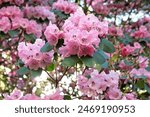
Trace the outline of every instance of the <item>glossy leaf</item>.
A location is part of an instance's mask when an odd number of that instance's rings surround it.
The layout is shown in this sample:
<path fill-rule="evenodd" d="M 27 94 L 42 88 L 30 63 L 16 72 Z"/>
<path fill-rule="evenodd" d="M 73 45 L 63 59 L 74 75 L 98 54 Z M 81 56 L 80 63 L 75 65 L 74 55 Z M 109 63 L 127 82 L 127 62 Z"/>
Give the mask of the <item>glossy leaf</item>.
<path fill-rule="evenodd" d="M 115 52 L 115 49 L 113 44 L 109 41 L 105 39 L 102 39 L 102 40 L 99 46 L 100 48 L 101 49 L 108 53 L 112 53 Z"/>
<path fill-rule="evenodd" d="M 95 61 L 94 58 L 90 57 L 82 57 L 81 60 L 87 67 L 93 67 L 95 65 Z"/>
<path fill-rule="evenodd" d="M 18 71 L 17 69 L 17 74 L 20 75 L 28 74 L 30 71 L 27 67 L 21 67 Z"/>
<path fill-rule="evenodd" d="M 80 62 L 80 59 L 76 56 L 72 56 L 67 58 L 66 58 L 62 61 L 62 65 L 65 66 L 71 67 L 75 65 L 79 62 Z"/>
<path fill-rule="evenodd" d="M 29 71 L 31 72 L 31 77 L 34 78 L 40 76 L 42 72 L 42 69 L 38 69 L 40 70 L 33 70 Z"/>
<path fill-rule="evenodd" d="M 96 63 L 101 65 L 102 64 L 106 61 L 106 59 L 103 53 L 101 52 L 103 51 L 99 51 L 99 50 L 95 52 L 93 56 L 94 59 Z"/>
<path fill-rule="evenodd" d="M 40 51 L 43 52 L 48 52 L 52 50 L 53 48 L 53 46 L 52 46 L 47 42 L 41 49 Z"/>

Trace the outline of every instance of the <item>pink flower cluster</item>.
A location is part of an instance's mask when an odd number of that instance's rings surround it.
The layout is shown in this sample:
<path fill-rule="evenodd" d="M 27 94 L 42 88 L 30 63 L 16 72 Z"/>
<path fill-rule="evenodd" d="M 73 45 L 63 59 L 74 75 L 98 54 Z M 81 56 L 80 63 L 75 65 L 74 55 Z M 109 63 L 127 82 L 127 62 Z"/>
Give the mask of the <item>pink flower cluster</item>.
<path fill-rule="evenodd" d="M 142 25 L 143 26 L 140 26 L 139 30 L 134 32 L 134 33 L 131 34 L 132 37 L 139 38 L 150 38 L 150 33 L 146 27 Z"/>
<path fill-rule="evenodd" d="M 53 25 L 50 21 L 49 26 L 47 26 L 45 31 L 44 34 L 46 38 L 50 45 L 56 45 L 58 41 L 59 38 L 60 40 L 63 36 L 63 31 L 60 31 L 58 27 L 54 24 Z"/>
<path fill-rule="evenodd" d="M 20 5 L 24 3 L 24 0 L 0 0 L 0 4 L 8 2 L 18 5 Z"/>
<path fill-rule="evenodd" d="M 39 97 L 34 94 L 29 94 L 23 95 L 23 92 L 17 89 L 14 89 L 12 93 L 9 95 L 4 95 L 5 98 L 3 99 L 8 100 L 63 100 L 63 95 L 59 94 L 62 92 L 58 89 L 56 89 L 56 91 L 52 94 L 44 96 L 43 98 Z"/>
<path fill-rule="evenodd" d="M 150 72 L 145 69 L 146 68 L 142 68 L 136 69 L 135 68 L 131 70 L 133 71 L 130 72 L 131 77 L 137 77 L 144 76 L 148 78 L 150 77 Z"/>
<path fill-rule="evenodd" d="M 107 34 L 108 32 L 108 23 L 106 22 L 100 22 L 97 17 L 92 14 L 85 15 L 82 10 L 77 10 L 77 12 L 76 12 L 69 17 L 65 22 L 63 26 L 64 36 L 64 46 L 60 48 L 60 53 L 61 53 L 63 57 L 67 57 L 73 55 L 78 55 L 79 57 L 84 56 L 88 56 L 86 55 L 92 56 L 95 51 L 95 47 L 99 46 L 100 40 L 98 36 L 102 36 Z"/>
<path fill-rule="evenodd" d="M 137 42 L 135 42 L 133 46 L 127 45 L 125 46 L 121 45 L 121 55 L 124 57 L 132 54 L 133 55 L 137 55 L 143 51 L 142 46 Z"/>
<path fill-rule="evenodd" d="M 149 61 L 148 57 L 139 56 L 137 60 L 137 61 L 139 64 L 139 66 L 140 68 L 144 68 L 148 67 Z"/>
<path fill-rule="evenodd" d="M 89 72 L 84 74 L 85 75 L 80 75 L 78 81 L 78 85 L 80 90 L 83 94 L 93 98 L 98 96 L 100 94 L 104 94 L 102 93 L 107 92 L 105 96 L 107 97 L 105 98 L 112 99 L 120 99 L 122 95 L 121 91 L 118 89 L 119 79 L 119 75 L 118 73 L 111 70 L 108 75 L 104 72 L 100 73 L 99 74 L 97 70 L 94 70 Z"/>
<path fill-rule="evenodd" d="M 29 20 L 25 18 L 20 18 L 16 17 L 18 18 L 13 18 L 12 21 L 12 29 L 14 30 L 19 28 L 24 29 L 25 29 L 26 33 L 29 34 L 33 34 L 37 37 L 40 38 L 42 34 L 42 26 L 35 21 L 33 20 Z"/>
<path fill-rule="evenodd" d="M 98 2 L 98 3 L 92 6 L 92 7 L 97 14 L 102 14 L 107 15 L 110 11 L 109 7 L 106 5 L 104 5 L 100 2 Z"/>
<path fill-rule="evenodd" d="M 122 98 L 122 100 L 137 100 L 137 97 L 135 93 L 134 92 L 132 93 L 126 93 Z"/>
<path fill-rule="evenodd" d="M 121 28 L 113 26 L 112 26 L 110 27 L 109 28 L 109 35 L 114 36 L 118 36 L 122 37 L 123 35 L 123 30 L 122 32 Z"/>
<path fill-rule="evenodd" d="M 44 53 L 40 52 L 40 50 L 44 45 L 45 43 L 46 42 L 40 39 L 36 39 L 35 43 L 34 44 L 28 43 L 23 42 L 19 43 L 18 48 L 18 54 L 20 58 L 24 63 L 25 65 L 31 69 L 32 69 L 36 70 L 40 68 L 45 67 L 50 64 L 53 56 L 54 51 L 53 53 L 53 51 L 47 52 Z"/>
<path fill-rule="evenodd" d="M 19 17 L 23 17 L 23 13 L 21 11 L 19 7 L 13 6 L 7 6 L 9 7 L 4 7 L 0 9 L 0 18 L 5 17 L 12 18 Z"/>
<path fill-rule="evenodd" d="M 0 31 L 5 32 L 3 33 L 7 33 L 11 28 L 11 23 L 8 17 L 2 17 L 0 20 Z M 5 24 L 5 25 L 4 26 L 4 24 Z"/>
<path fill-rule="evenodd" d="M 70 1 L 63 0 L 59 0 L 53 4 L 53 7 L 54 9 L 62 11 L 67 14 L 74 13 L 77 9 L 77 5 L 74 3 L 68 2 Z"/>
<path fill-rule="evenodd" d="M 29 3 L 29 4 L 34 5 L 32 4 L 44 5 L 48 5 L 49 4 L 49 0 L 30 0 Z"/>
<path fill-rule="evenodd" d="M 107 4 L 104 4 L 104 0 L 86 0 L 86 3 L 92 6 L 93 10 L 98 14 L 100 14 L 107 15 L 110 11 L 110 9 Z"/>
<path fill-rule="evenodd" d="M 148 71 L 144 68 L 134 69 L 136 68 L 132 69 L 132 71 L 130 73 L 131 77 L 133 77 L 138 78 L 136 77 L 140 78 L 141 76 L 145 76 L 148 84 L 150 87 L 150 71 Z"/>
<path fill-rule="evenodd" d="M 25 16 L 29 17 L 27 18 L 32 18 L 33 17 L 39 19 L 40 18 L 44 20 L 47 18 L 48 19 L 53 22 L 55 22 L 55 17 L 54 13 L 50 12 L 50 8 L 49 7 L 41 6 L 34 6 L 36 7 L 31 6 L 27 6 L 23 8 L 25 9 L 23 11 Z"/>

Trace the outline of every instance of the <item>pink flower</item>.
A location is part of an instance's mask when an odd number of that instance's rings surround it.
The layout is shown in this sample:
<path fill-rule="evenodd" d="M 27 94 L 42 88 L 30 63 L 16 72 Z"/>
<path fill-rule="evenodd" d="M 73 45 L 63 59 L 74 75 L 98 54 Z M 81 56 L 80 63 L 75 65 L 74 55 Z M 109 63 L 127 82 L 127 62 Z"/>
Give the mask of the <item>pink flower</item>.
<path fill-rule="evenodd" d="M 54 13 L 50 12 L 50 8 L 49 7 L 41 6 L 36 6 L 34 7 L 30 6 L 26 6 L 23 11 L 25 16 L 27 16 L 29 18 L 36 17 L 34 18 L 40 19 L 40 18 L 44 20 L 47 18 L 48 19 L 53 22 L 55 22 L 55 17 Z"/>
<path fill-rule="evenodd" d="M 133 46 L 128 45 L 124 46 L 121 46 L 121 55 L 124 57 L 130 55 L 137 55 L 143 51 L 143 49 L 141 45 L 137 42 L 135 42 Z"/>
<path fill-rule="evenodd" d="M 59 38 L 60 40 L 63 36 L 63 32 L 59 30 L 57 26 L 54 24 L 50 23 L 49 26 L 48 25 L 44 33 L 44 34 L 46 37 L 46 38 L 48 41 L 50 45 L 56 45 L 58 41 Z"/>
<path fill-rule="evenodd" d="M 93 77 L 89 79 L 88 84 L 91 89 L 93 89 L 93 92 L 95 89 L 97 93 L 101 93 L 106 90 L 107 86 L 107 84 L 104 78 L 99 76 L 99 78 L 97 78 Z"/>
<path fill-rule="evenodd" d="M 24 3 L 24 0 L 14 0 L 15 4 L 20 5 Z"/>
<path fill-rule="evenodd" d="M 56 0 L 58 1 L 53 4 L 53 8 L 64 12 L 67 14 L 74 13 L 77 9 L 77 5 L 74 3 L 68 2 L 70 1 L 62 0 Z"/>
<path fill-rule="evenodd" d="M 40 68 L 45 67 L 50 64 L 53 56 L 53 51 L 47 52 L 43 52 L 45 53 L 40 52 L 40 50 L 43 46 L 45 43 L 46 42 L 40 39 L 36 39 L 35 43 L 34 44 L 28 43 L 24 44 L 26 43 L 24 42 L 19 43 L 18 48 L 18 54 L 20 58 L 24 63 L 25 65 L 31 69 L 32 69 L 36 70 Z"/>
<path fill-rule="evenodd" d="M 5 17 L 12 18 L 19 17 L 23 17 L 23 13 L 21 11 L 19 7 L 13 6 L 7 6 L 9 7 L 4 7 L 0 9 L 0 18 Z"/>
<path fill-rule="evenodd" d="M 62 92 L 58 89 L 57 88 L 55 93 L 54 91 L 54 93 L 44 97 L 44 100 L 63 100 L 63 95 L 59 94 Z"/>
<path fill-rule="evenodd" d="M 139 66 L 140 68 L 144 68 L 148 67 L 149 61 L 150 60 L 146 57 L 139 56 L 137 62 L 138 60 Z"/>
<path fill-rule="evenodd" d="M 10 95 L 6 95 L 4 96 L 5 98 L 3 99 L 8 100 L 17 100 L 21 99 L 22 95 L 23 97 L 23 92 L 19 91 L 21 90 L 14 89 L 12 93 Z"/>
<path fill-rule="evenodd" d="M 107 87 L 111 87 L 109 88 L 114 87 L 118 87 L 119 81 L 119 77 L 120 77 L 119 73 L 116 72 L 112 70 L 108 72 L 110 73 L 108 74 L 107 74 L 104 72 L 101 73 L 102 77 L 105 77 L 105 79 L 107 83 Z"/>
<path fill-rule="evenodd" d="M 118 87 L 119 81 L 119 74 L 116 72 L 112 71 L 111 70 L 109 74 L 107 74 L 104 72 L 100 73 L 96 70 L 92 70 L 92 72 L 90 69 L 90 72 L 87 72 L 88 70 L 86 72 L 86 74 L 82 75 L 80 75 L 78 81 L 78 85 L 80 90 L 83 94 L 89 96 L 87 97 L 91 97 L 95 98 L 100 94 L 104 93 L 107 89 L 107 88 L 111 89 L 115 87 L 116 88 Z"/>
<path fill-rule="evenodd" d="M 132 69 L 130 73 L 131 77 L 135 77 L 139 76 L 137 77 L 144 76 L 148 78 L 150 77 L 150 72 L 145 69 L 146 68 L 141 68 L 137 69 L 133 68 L 135 69 Z"/>
<path fill-rule="evenodd" d="M 42 99 L 34 94 L 27 94 L 23 96 L 20 100 L 40 100 Z"/>
<path fill-rule="evenodd" d="M 110 27 L 109 28 L 109 34 L 112 36 L 121 36 L 122 38 L 123 34 L 123 30 L 122 32 L 121 28 L 113 26 L 112 26 Z"/>
<path fill-rule="evenodd" d="M 111 88 L 107 91 L 106 95 L 105 95 L 107 99 L 113 100 L 117 100 L 121 99 L 122 95 L 122 93 L 118 88 L 114 87 L 112 88 Z"/>
<path fill-rule="evenodd" d="M 134 32 L 135 33 L 133 33 L 130 35 L 136 38 L 149 38 L 150 37 L 150 33 L 149 33 L 147 28 L 146 27 L 142 25 L 143 26 L 140 26 L 139 30 Z"/>
<path fill-rule="evenodd" d="M 11 25 L 10 20 L 6 17 L 2 17 L 0 20 L 0 31 L 4 31 L 2 32 L 6 33 L 11 29 Z"/>
<path fill-rule="evenodd" d="M 29 59 L 26 63 L 27 67 L 28 65 L 30 69 L 38 70 L 39 66 L 39 62 L 37 60 L 33 59 Z"/>
<path fill-rule="evenodd" d="M 95 48 L 91 45 L 80 45 L 80 49 L 78 55 L 79 57 L 84 56 L 88 56 L 86 55 L 90 56 L 94 56 L 93 55 L 95 51 Z"/>
<path fill-rule="evenodd" d="M 106 22 L 100 22 L 98 18 L 92 14 L 85 15 L 82 10 L 78 10 L 73 14 L 71 14 L 71 15 L 65 22 L 63 26 L 64 34 L 64 46 L 62 46 L 59 50 L 59 51 L 63 58 L 64 57 L 68 57 L 72 55 L 78 55 L 79 57 L 86 56 L 93 56 L 94 53 L 96 49 L 95 48 L 96 46 L 97 48 L 100 42 L 99 36 L 103 36 L 107 34 L 108 32 L 108 23 Z"/>
<path fill-rule="evenodd" d="M 15 29 L 13 30 L 20 28 L 26 29 L 25 30 L 27 34 L 33 34 L 38 38 L 40 38 L 42 35 L 42 26 L 35 21 L 33 20 L 29 20 L 25 18 L 16 17 L 18 18 L 13 18 L 12 21 L 12 29 Z"/>
<path fill-rule="evenodd" d="M 137 100 L 136 95 L 133 93 L 126 93 L 122 98 L 122 100 Z"/>
<path fill-rule="evenodd" d="M 24 3 L 24 0 L 0 0 L 0 4 L 7 2 L 5 3 L 9 2 L 17 5 L 20 5 Z"/>
<path fill-rule="evenodd" d="M 99 2 L 99 3 L 96 4 L 92 6 L 92 7 L 97 14 L 102 14 L 107 15 L 110 11 L 109 7 L 107 5 L 103 5 L 103 4 Z"/>

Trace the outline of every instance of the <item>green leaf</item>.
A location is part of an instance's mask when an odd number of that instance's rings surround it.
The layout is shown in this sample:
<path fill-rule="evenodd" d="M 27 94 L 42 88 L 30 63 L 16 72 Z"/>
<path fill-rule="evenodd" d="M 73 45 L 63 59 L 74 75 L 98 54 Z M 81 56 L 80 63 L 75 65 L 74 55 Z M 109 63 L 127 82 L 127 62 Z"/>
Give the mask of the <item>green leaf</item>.
<path fill-rule="evenodd" d="M 9 32 L 8 30 L 8 34 L 12 37 L 14 37 L 19 36 L 17 35 L 21 32 L 18 30 L 10 30 Z"/>
<path fill-rule="evenodd" d="M 50 11 L 52 12 L 58 16 L 59 18 L 63 19 L 67 19 L 68 17 L 68 15 L 63 13 L 62 11 L 53 9 L 53 10 Z"/>
<path fill-rule="evenodd" d="M 127 34 L 126 33 L 122 39 L 122 37 L 118 37 L 118 40 L 122 43 L 126 45 L 133 42 L 132 38 Z"/>
<path fill-rule="evenodd" d="M 108 64 L 109 65 L 107 61 L 100 66 L 103 68 L 108 68 Z"/>
<path fill-rule="evenodd" d="M 132 66 L 134 64 L 132 62 L 128 61 L 125 59 L 124 62 L 127 66 Z"/>
<path fill-rule="evenodd" d="M 147 77 L 143 75 L 139 76 L 136 75 L 133 77 L 141 79 L 146 79 Z"/>
<path fill-rule="evenodd" d="M 28 74 L 30 70 L 26 67 L 21 67 L 18 71 L 17 69 L 17 74 L 20 75 Z"/>
<path fill-rule="evenodd" d="M 112 53 L 115 52 L 115 49 L 113 44 L 109 41 L 105 39 L 102 39 L 101 44 L 100 42 L 99 48 L 103 50 L 108 53 Z"/>
<path fill-rule="evenodd" d="M 143 38 L 138 41 L 141 42 L 143 41 L 147 43 L 150 43 L 150 38 Z"/>
<path fill-rule="evenodd" d="M 46 70 L 49 71 L 53 71 L 55 69 L 55 65 L 56 64 L 52 63 L 48 66 L 47 66 Z"/>
<path fill-rule="evenodd" d="M 87 67 L 93 67 L 95 65 L 95 61 L 94 58 L 90 57 L 82 57 L 81 60 Z"/>
<path fill-rule="evenodd" d="M 22 66 L 24 64 L 22 60 L 20 59 L 14 64 L 17 66 Z"/>
<path fill-rule="evenodd" d="M 48 52 L 52 50 L 53 48 L 53 46 L 52 46 L 47 42 L 41 49 L 40 51 L 43 52 Z"/>
<path fill-rule="evenodd" d="M 62 65 L 65 66 L 71 67 L 75 65 L 79 62 L 80 62 L 80 59 L 76 56 L 71 56 L 67 58 L 66 58 L 62 61 Z"/>
<path fill-rule="evenodd" d="M 137 80 L 136 84 L 135 84 L 137 88 L 144 89 L 144 80 L 140 79 L 141 80 Z"/>
<path fill-rule="evenodd" d="M 143 85 L 145 86 L 145 90 L 147 90 L 147 91 L 150 95 L 150 88 L 147 84 Z"/>
<path fill-rule="evenodd" d="M 104 62 L 105 64 L 106 58 L 107 57 L 105 57 L 103 52 L 99 50 L 95 52 L 93 56 L 94 59 L 96 63 L 102 65 Z"/>
<path fill-rule="evenodd" d="M 40 70 L 33 70 L 29 71 L 31 72 L 31 78 L 34 78 L 41 75 L 42 71 L 42 69 L 38 69 Z"/>
<path fill-rule="evenodd" d="M 49 0 L 49 4 L 52 5 L 55 1 L 56 0 Z"/>
<path fill-rule="evenodd" d="M 24 36 L 26 41 L 33 41 L 37 38 L 33 35 L 35 34 L 26 34 L 25 32 Z"/>
<path fill-rule="evenodd" d="M 64 95 L 64 100 L 71 100 L 71 96 L 69 95 Z"/>
<path fill-rule="evenodd" d="M 150 71 L 150 66 L 145 69 L 148 71 Z"/>

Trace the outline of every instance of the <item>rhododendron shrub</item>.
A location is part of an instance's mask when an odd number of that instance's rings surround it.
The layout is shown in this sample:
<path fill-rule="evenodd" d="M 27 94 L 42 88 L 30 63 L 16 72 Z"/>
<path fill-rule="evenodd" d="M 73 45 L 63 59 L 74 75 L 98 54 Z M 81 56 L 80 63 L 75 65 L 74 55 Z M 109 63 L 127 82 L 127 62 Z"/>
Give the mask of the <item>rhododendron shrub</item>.
<path fill-rule="evenodd" d="M 149 2 L 148 0 L 129 0 L 131 1 L 121 0 L 0 0 L 0 80 L 0 99 L 5 100 L 71 100 L 75 99 L 84 100 L 137 100 L 150 99 L 150 25 Z"/>

